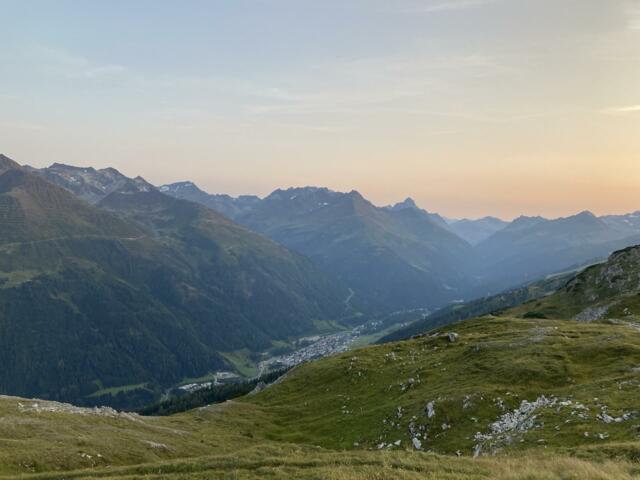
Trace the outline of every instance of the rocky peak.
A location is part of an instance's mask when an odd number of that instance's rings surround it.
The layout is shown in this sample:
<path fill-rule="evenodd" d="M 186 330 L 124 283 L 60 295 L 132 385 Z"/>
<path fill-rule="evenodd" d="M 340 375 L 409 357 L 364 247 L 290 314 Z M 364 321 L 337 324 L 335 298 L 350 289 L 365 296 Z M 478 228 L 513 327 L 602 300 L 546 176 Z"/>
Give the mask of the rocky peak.
<path fill-rule="evenodd" d="M 0 154 L 0 174 L 3 173 L 8 170 L 13 169 L 20 169 L 21 167 L 19 164 L 3 154 Z"/>

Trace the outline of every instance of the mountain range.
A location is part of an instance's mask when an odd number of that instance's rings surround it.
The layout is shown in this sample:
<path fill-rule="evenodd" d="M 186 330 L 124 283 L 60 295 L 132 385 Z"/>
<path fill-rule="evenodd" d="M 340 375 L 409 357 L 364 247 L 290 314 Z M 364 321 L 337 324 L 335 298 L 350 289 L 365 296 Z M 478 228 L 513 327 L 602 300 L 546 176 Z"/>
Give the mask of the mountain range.
<path fill-rule="evenodd" d="M 137 405 L 156 397 L 168 386 L 218 370 L 240 370 L 250 357 L 256 364 L 265 352 L 289 347 L 299 338 L 355 327 L 376 316 L 404 312 L 396 317 L 403 322 L 416 311 L 415 319 L 444 306 L 451 310 L 441 316 L 438 325 L 460 317 L 456 302 L 479 298 L 479 303 L 465 310 L 467 317 L 490 304 L 507 307 L 562 285 L 551 282 L 540 288 L 513 289 L 561 271 L 572 271 L 603 259 L 614 250 L 640 242 L 640 215 L 596 217 L 587 212 L 559 220 L 523 216 L 509 223 L 493 218 L 452 221 L 418 207 L 412 199 L 384 207 L 376 206 L 356 191 L 340 192 L 318 187 L 278 189 L 266 197 L 209 195 L 190 181 L 156 187 L 140 177 L 130 178 L 113 169 L 82 168 L 57 164 L 41 169 L 22 167 L 5 156 L 0 156 L 0 361 L 11 367 L 0 372 L 0 392 L 93 404 Z M 512 288 L 490 303 L 482 299 Z"/>
<path fill-rule="evenodd" d="M 420 208 L 410 198 L 393 206 L 377 207 L 356 192 L 343 193 L 315 187 L 294 188 L 275 191 L 264 198 L 209 195 L 190 181 L 160 187 L 168 194 L 212 206 L 236 221 L 314 259 L 325 270 L 342 278 L 363 298 L 371 291 L 379 301 L 372 304 L 379 308 L 387 304 L 390 309 L 422 307 L 433 310 L 455 300 L 467 300 L 494 294 L 542 279 L 548 275 L 604 260 L 612 251 L 640 243 L 640 213 L 598 217 L 589 212 L 556 219 L 523 216 L 507 222 L 491 216 L 475 220 L 447 220 L 435 213 L 430 213 Z M 389 262 L 381 268 L 385 273 L 362 271 L 357 262 L 375 264 L 379 262 L 377 255 Z M 398 299 L 399 291 L 404 292 L 402 302 L 388 302 L 384 292 L 394 292 L 389 298 Z M 428 288 L 430 294 L 421 293 L 413 294 L 403 279 L 423 292 Z M 350 211 L 345 209 L 349 199 L 361 206 Z M 360 236 L 356 231 L 358 225 L 364 225 Z M 367 279 L 366 275 L 377 275 L 375 281 Z"/>
<path fill-rule="evenodd" d="M 447 228 L 447 224 L 441 217 L 418 208 L 411 199 L 390 207 L 377 207 L 356 191 L 344 193 L 316 187 L 278 189 L 263 199 L 255 197 L 232 197 L 224 195 L 208 195 L 190 181 L 160 187 L 161 191 L 179 198 L 191 200 L 215 208 L 235 221 L 278 242 L 308 257 L 327 272 L 341 280 L 353 290 L 355 298 L 371 309 L 386 311 L 431 307 L 444 304 L 462 297 L 470 285 L 465 273 L 472 259 L 472 250 L 470 245 Z"/>
<path fill-rule="evenodd" d="M 611 228 L 604 219 L 586 211 L 573 216 L 551 220 L 538 217 L 520 217 L 476 246 L 476 271 L 482 286 L 478 292 L 484 294 L 502 290 L 510 286 L 533 281 L 552 273 L 570 269 L 603 260 L 611 253 L 622 248 L 640 243 L 640 231 L 632 227 L 623 229 Z"/>
<path fill-rule="evenodd" d="M 349 290 L 319 270 L 310 260 L 242 227 L 211 210 L 194 203 L 166 196 L 145 182 L 119 182 L 124 189 L 102 189 L 99 182 L 87 181 L 75 193 L 49 182 L 45 173 L 22 168 L 6 157 L 0 157 L 0 354 L 0 391 L 83 403 L 108 402 L 112 393 L 132 391 L 146 402 L 165 386 L 185 378 L 202 376 L 213 370 L 234 368 L 225 353 L 237 351 L 258 352 L 273 347 L 273 343 L 338 328 L 340 319 L 351 313 L 345 303 Z M 94 172 L 109 183 L 120 174 Z M 88 188 L 96 205 L 81 200 Z M 99 200 L 95 192 L 103 191 Z"/>

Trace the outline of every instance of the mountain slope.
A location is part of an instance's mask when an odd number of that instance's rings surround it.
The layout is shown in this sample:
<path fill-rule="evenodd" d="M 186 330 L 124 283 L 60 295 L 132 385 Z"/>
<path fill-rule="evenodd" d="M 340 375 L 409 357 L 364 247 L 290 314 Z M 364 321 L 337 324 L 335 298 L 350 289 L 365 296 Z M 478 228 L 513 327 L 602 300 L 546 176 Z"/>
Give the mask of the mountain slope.
<path fill-rule="evenodd" d="M 510 223 L 491 217 L 474 220 L 447 221 L 440 216 L 418 208 L 411 198 L 394 205 L 377 208 L 356 192 L 342 193 L 314 187 L 279 189 L 263 199 L 250 196 L 234 198 L 226 195 L 211 195 L 199 189 L 190 181 L 160 187 L 169 195 L 192 200 L 217 210 L 230 218 L 307 256 L 329 273 L 342 279 L 355 293 L 354 297 L 375 310 L 395 310 L 422 308 L 434 309 L 455 300 L 483 297 L 542 279 L 549 275 L 582 267 L 605 258 L 614 251 L 640 242 L 640 228 L 635 214 L 599 217 L 586 211 L 570 217 L 551 220 L 540 217 L 520 217 Z"/>
<path fill-rule="evenodd" d="M 381 339 L 376 343 L 385 343 L 407 339 L 413 336 L 423 334 L 428 331 L 471 318 L 490 314 L 494 314 L 530 301 L 548 296 L 563 287 L 575 276 L 577 272 L 569 272 L 551 276 L 542 280 L 514 289 L 509 290 L 498 294 L 462 303 L 456 303 L 443 308 L 401 329 L 396 331 Z"/>
<path fill-rule="evenodd" d="M 275 421 L 269 437 L 282 441 L 312 444 L 335 449 L 386 448 L 421 449 L 454 455 L 488 455 L 540 449 L 557 452 L 589 446 L 597 447 L 638 439 L 634 420 L 640 416 L 636 400 L 640 377 L 635 369 L 640 362 L 640 331 L 627 324 L 580 324 L 574 321 L 498 318 L 482 318 L 464 322 L 413 340 L 362 349 L 306 365 L 288 374 L 285 380 L 245 402 L 260 405 Z"/>
<path fill-rule="evenodd" d="M 3 160 L 4 173 L 0 174 L 0 363 L 9 367 L 0 369 L 0 392 L 92 403 L 129 405 L 148 401 L 167 385 L 216 370 L 232 368 L 220 353 L 243 349 L 253 353 L 269 348 L 274 340 L 285 340 L 339 326 L 332 322 L 345 314 L 348 291 L 316 269 L 309 261 L 236 225 L 204 207 L 170 198 L 154 190 L 113 192 L 107 197 L 115 215 L 90 205 L 32 173 Z"/>
<path fill-rule="evenodd" d="M 148 242 L 139 228 L 75 199 L 71 194 L 21 169 L 11 169 L 0 175 L 0 205 L 6 206 L 0 218 L 0 314 L 0 362 L 7 367 L 0 372 L 0 391 L 77 400 L 100 389 L 102 384 L 112 386 L 134 383 L 164 383 L 189 372 L 194 374 L 216 363 L 223 365 L 212 350 L 207 351 L 184 319 L 169 310 L 141 280 L 162 279 L 162 268 L 153 257 L 156 246 Z"/>
<path fill-rule="evenodd" d="M 1 174 L 11 169 L 20 169 L 21 167 L 19 164 L 3 154 L 0 154 L 0 174 Z"/>
<path fill-rule="evenodd" d="M 582 321 L 591 321 L 604 318 L 619 319 L 629 322 L 637 322 L 640 317 L 640 246 L 634 246 L 613 253 L 605 263 L 598 264 L 586 269 L 553 295 L 537 301 L 527 303 L 507 312 L 508 314 L 546 317 L 551 318 L 572 318 Z"/>
<path fill-rule="evenodd" d="M 94 205 L 111 193 L 116 191 L 123 192 L 148 191 L 156 188 L 140 177 L 133 179 L 127 177 L 114 168 L 108 168 L 97 170 L 91 167 L 78 167 L 55 163 L 49 167 L 40 169 L 28 167 L 29 171 L 38 174 L 48 181 L 57 185 L 71 192 L 77 197 Z"/>
<path fill-rule="evenodd" d="M 568 478 L 619 479 L 637 478 L 636 460 L 640 454 L 637 391 L 640 386 L 640 329 L 632 311 L 623 318 L 585 322 L 571 320 L 513 317 L 514 310 L 502 317 L 490 316 L 465 321 L 409 340 L 347 352 L 294 368 L 278 381 L 257 394 L 168 417 L 144 417 L 108 410 L 83 410 L 66 404 L 0 397 L 0 473 L 15 474 L 57 472 L 52 478 L 91 477 L 129 478 L 149 474 L 178 478 L 233 475 L 245 479 L 268 474 L 278 478 L 419 478 L 487 479 L 564 479 Z M 563 299 L 571 310 L 614 300 L 630 306 L 640 291 L 640 246 L 615 253 L 607 263 L 588 268 L 557 293 L 537 302 Z"/>
<path fill-rule="evenodd" d="M 140 417 L 108 411 L 81 411 L 72 406 L 1 397 L 0 450 L 0 472 L 13 473 L 60 471 L 54 478 L 71 478 L 70 470 L 81 470 L 83 478 L 107 475 L 111 478 L 159 475 L 170 478 L 194 478 L 229 475 L 240 478 L 255 478 L 269 474 L 276 478 L 344 478 L 563 479 L 569 478 L 622 479 L 637 477 L 637 466 L 622 459 L 635 459 L 640 451 L 637 429 L 640 350 L 640 333 L 627 325 L 550 320 L 493 318 L 469 321 L 456 325 L 454 341 L 445 332 L 398 343 L 362 349 L 303 365 L 261 393 L 221 405 L 214 405 L 171 417 Z M 568 455 L 598 460 L 592 463 L 567 458 Z"/>
<path fill-rule="evenodd" d="M 338 277 L 355 292 L 355 298 L 374 309 L 383 310 L 397 310 L 413 308 L 432 308 L 460 297 L 468 281 L 465 273 L 471 253 L 470 246 L 443 227 L 426 212 L 415 207 L 388 209 L 375 207 L 357 192 L 341 193 L 322 188 L 307 187 L 275 191 L 247 213 L 238 217 L 237 221 L 310 258 L 327 272 Z"/>
<path fill-rule="evenodd" d="M 192 182 L 187 181 L 170 184 L 159 187 L 160 191 L 166 194 L 180 199 L 187 200 L 199 203 L 212 209 L 233 220 L 234 220 L 254 207 L 262 200 L 258 196 L 246 195 L 237 197 L 221 194 L 209 194 L 201 190 Z"/>
<path fill-rule="evenodd" d="M 44 240 L 59 237 L 83 237 L 106 235 L 124 237 L 136 237 L 140 235 L 140 230 L 110 215 L 105 214 L 77 200 L 59 188 L 52 188 L 52 185 L 20 168 L 11 168 L 0 175 L 0 221 L 4 228 L 0 229 L 0 242 L 5 243 Z"/>
<path fill-rule="evenodd" d="M 241 314 L 226 318 L 226 329 L 236 328 L 253 336 L 284 339 L 290 336 L 298 336 L 318 330 L 314 322 L 337 320 L 346 315 L 344 301 L 349 292 L 320 271 L 308 260 L 265 238 L 237 225 L 214 211 L 195 203 L 170 197 L 158 191 L 132 193 L 114 192 L 99 203 L 100 207 L 149 229 L 162 242 L 168 245 L 188 263 L 194 274 L 210 291 L 216 291 Z M 236 324 L 243 318 L 251 319 L 251 323 L 242 328 Z"/>
<path fill-rule="evenodd" d="M 635 235 L 640 233 L 640 210 L 632 213 L 623 215 L 609 215 L 600 217 L 601 220 L 611 228 L 618 231 L 622 235 L 628 236 Z"/>
<path fill-rule="evenodd" d="M 59 480 L 66 478 L 95 478 L 126 479 L 159 476 L 168 479 L 224 478 L 243 479 L 268 478 L 284 480 L 291 478 L 309 480 L 325 479 L 358 480 L 370 478 L 412 480 L 420 478 L 459 480 L 565 480 L 570 477 L 585 480 L 637 480 L 637 465 L 622 459 L 602 461 L 594 450 L 580 456 L 596 458 L 590 460 L 534 452 L 514 457 L 504 456 L 476 458 L 455 457 L 394 449 L 337 451 L 314 446 L 282 443 L 263 438 L 260 433 L 265 425 L 258 409 L 243 407 L 242 413 L 233 405 L 198 410 L 185 415 L 160 418 L 144 418 L 107 410 L 84 410 L 68 405 L 10 397 L 0 398 L 0 413 L 4 420 L 0 425 L 0 475 L 4 478 L 45 478 Z M 599 449 L 601 456 L 612 456 L 625 448 L 632 454 L 634 443 Z"/>
<path fill-rule="evenodd" d="M 290 189 L 274 192 L 249 214 L 239 218 L 240 222 L 309 257 L 328 272 L 337 275 L 356 292 L 356 297 L 378 309 L 395 310 L 414 308 L 431 308 L 461 296 L 467 280 L 465 276 L 466 261 L 471 253 L 468 245 L 432 220 L 427 213 L 415 208 L 406 208 L 393 211 L 377 208 L 356 192 L 344 193 L 332 192 L 325 189 Z"/>
<path fill-rule="evenodd" d="M 549 274 L 573 268 L 603 259 L 614 251 L 640 242 L 640 235 L 629 236 L 611 228 L 601 219 L 586 211 L 574 216 L 552 220 L 548 220 L 538 217 L 522 217 L 476 246 L 477 260 L 476 271 L 485 289 L 481 294 L 536 280 Z"/>

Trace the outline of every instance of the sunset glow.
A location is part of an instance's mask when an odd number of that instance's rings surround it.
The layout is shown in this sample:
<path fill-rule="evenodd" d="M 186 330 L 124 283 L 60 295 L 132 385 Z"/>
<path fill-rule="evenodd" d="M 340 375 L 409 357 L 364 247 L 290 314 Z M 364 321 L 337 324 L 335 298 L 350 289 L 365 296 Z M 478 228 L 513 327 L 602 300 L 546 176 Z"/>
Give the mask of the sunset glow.
<path fill-rule="evenodd" d="M 154 184 L 190 179 L 211 193 L 264 195 L 277 188 L 313 184 L 346 191 L 355 189 L 381 206 L 412 196 L 422 208 L 453 217 L 540 215 L 557 217 L 588 209 L 600 214 L 640 210 L 640 2 L 631 0 L 449 0 L 355 1 L 242 0 L 192 2 L 187 10 L 178 2 L 40 2 L 39 8 L 20 2 L 2 2 L 3 32 L 0 84 L 0 150 L 20 162 L 40 167 L 56 162 L 98 167 L 113 166 L 132 176 L 141 175 Z"/>

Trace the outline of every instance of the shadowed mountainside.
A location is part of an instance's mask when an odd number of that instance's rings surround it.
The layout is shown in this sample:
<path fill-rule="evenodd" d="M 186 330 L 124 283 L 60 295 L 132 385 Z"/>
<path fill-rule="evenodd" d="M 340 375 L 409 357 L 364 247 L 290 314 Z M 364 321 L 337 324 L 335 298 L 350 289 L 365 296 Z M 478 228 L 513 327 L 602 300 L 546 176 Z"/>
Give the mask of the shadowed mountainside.
<path fill-rule="evenodd" d="M 219 352 L 239 350 L 259 351 L 271 347 L 272 342 L 338 328 L 336 321 L 348 313 L 344 301 L 350 292 L 318 270 L 310 261 L 227 220 L 215 212 L 189 202 L 177 200 L 148 188 L 112 193 L 102 201 L 112 212 L 96 208 L 3 157 L 0 166 L 0 362 L 7 367 L 0 370 L 0 392 L 88 403 L 114 401 L 115 395 L 128 394 L 134 403 L 147 402 L 164 386 L 229 366 Z"/>

